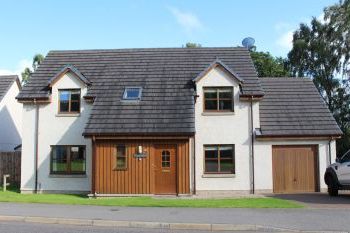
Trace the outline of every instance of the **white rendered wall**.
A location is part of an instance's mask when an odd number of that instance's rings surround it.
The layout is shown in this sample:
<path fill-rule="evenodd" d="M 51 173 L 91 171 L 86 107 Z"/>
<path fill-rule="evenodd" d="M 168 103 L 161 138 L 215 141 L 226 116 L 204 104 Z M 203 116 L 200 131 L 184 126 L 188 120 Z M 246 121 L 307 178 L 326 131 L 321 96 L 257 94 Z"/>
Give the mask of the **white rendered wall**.
<path fill-rule="evenodd" d="M 10 88 L 2 99 L 0 103 L 0 151 L 14 151 L 14 147 L 15 147 L 21 144 L 21 138 L 22 132 L 21 134 L 22 124 L 22 104 L 18 103 L 15 98 L 19 92 L 19 88 L 15 80 Z"/>
<path fill-rule="evenodd" d="M 52 98 L 50 104 L 40 105 L 39 114 L 39 149 L 38 147 L 39 163 L 38 183 L 40 191 L 74 192 L 78 191 L 87 192 L 91 190 L 91 140 L 83 138 L 82 134 L 90 114 L 92 105 L 84 101 L 83 97 L 86 93 L 87 89 L 85 85 L 71 73 L 67 73 L 52 86 Z M 50 176 L 50 145 L 86 145 L 86 176 Z M 24 104 L 23 115 L 23 124 L 24 128 L 23 133 L 22 159 L 21 190 L 25 192 L 34 190 L 34 161 L 35 159 L 34 154 L 35 110 L 35 105 L 31 104 Z M 81 112 L 79 116 L 58 116 L 58 89 L 70 89 L 72 88 L 81 88 Z"/>
<path fill-rule="evenodd" d="M 199 80 L 197 84 L 197 93 L 199 96 L 195 105 L 195 116 L 196 134 L 195 138 L 196 142 L 195 148 L 196 154 L 196 191 L 202 191 L 214 190 L 221 191 L 250 191 L 250 144 L 251 140 L 250 123 L 250 102 L 244 102 L 239 100 L 239 86 L 237 80 L 219 68 L 215 68 L 208 72 L 206 76 Z M 204 153 L 203 146 L 207 144 L 235 144 L 235 161 L 236 173 L 234 176 L 210 175 L 210 177 L 204 174 Z M 234 113 L 230 114 L 213 114 L 209 115 L 203 112 L 203 87 L 214 87 L 216 86 L 220 87 L 225 86 L 234 86 Z M 253 106 L 253 110 L 255 122 L 254 128 L 259 127 L 259 103 L 255 102 Z"/>

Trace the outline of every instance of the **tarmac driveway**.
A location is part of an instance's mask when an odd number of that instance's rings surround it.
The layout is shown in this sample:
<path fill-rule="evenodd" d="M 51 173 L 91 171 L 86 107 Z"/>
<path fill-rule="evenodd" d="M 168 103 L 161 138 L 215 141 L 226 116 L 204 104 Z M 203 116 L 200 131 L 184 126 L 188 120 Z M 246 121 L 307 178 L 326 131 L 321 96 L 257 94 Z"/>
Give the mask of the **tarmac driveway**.
<path fill-rule="evenodd" d="M 274 197 L 298 202 L 307 207 L 312 208 L 328 208 L 326 209 L 333 208 L 337 208 L 350 209 L 350 193 L 348 192 L 339 192 L 339 196 L 333 197 L 330 196 L 326 193 L 316 193 L 294 194 L 276 194 L 272 196 Z"/>

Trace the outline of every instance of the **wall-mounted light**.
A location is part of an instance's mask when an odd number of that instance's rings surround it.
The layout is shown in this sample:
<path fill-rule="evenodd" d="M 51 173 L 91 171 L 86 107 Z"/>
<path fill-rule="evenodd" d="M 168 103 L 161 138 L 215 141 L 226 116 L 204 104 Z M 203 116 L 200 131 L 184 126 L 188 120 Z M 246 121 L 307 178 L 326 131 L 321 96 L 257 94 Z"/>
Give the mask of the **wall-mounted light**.
<path fill-rule="evenodd" d="M 138 151 L 137 152 L 138 154 L 142 154 L 143 153 L 143 149 L 141 145 L 138 146 Z"/>

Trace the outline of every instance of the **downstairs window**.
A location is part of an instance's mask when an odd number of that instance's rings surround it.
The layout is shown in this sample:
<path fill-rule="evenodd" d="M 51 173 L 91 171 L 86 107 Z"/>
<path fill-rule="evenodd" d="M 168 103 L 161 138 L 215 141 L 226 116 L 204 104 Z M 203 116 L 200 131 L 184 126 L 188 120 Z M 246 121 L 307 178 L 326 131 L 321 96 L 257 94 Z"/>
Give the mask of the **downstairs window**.
<path fill-rule="evenodd" d="M 51 157 L 50 174 L 86 174 L 86 163 L 85 146 L 66 146 L 60 145 L 58 146 L 51 146 Z"/>
<path fill-rule="evenodd" d="M 207 145 L 205 146 L 204 147 L 204 173 L 209 174 L 235 174 L 235 162 L 234 145 Z"/>
<path fill-rule="evenodd" d="M 117 145 L 115 150 L 114 163 L 113 170 L 126 170 L 127 168 L 127 161 L 126 146 L 124 145 Z"/>

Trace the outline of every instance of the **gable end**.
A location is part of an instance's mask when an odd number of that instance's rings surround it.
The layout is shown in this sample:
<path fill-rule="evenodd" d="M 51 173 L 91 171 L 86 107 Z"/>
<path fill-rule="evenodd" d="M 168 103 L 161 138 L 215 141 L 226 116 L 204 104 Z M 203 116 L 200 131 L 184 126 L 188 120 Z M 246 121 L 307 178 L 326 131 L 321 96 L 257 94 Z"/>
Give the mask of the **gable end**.
<path fill-rule="evenodd" d="M 91 85 L 91 82 L 76 68 L 72 65 L 66 65 L 62 70 L 57 73 L 54 77 L 49 80 L 48 85 L 50 87 L 51 87 L 62 77 L 67 73 L 70 72 L 74 73 L 78 79 L 87 85 Z"/>

